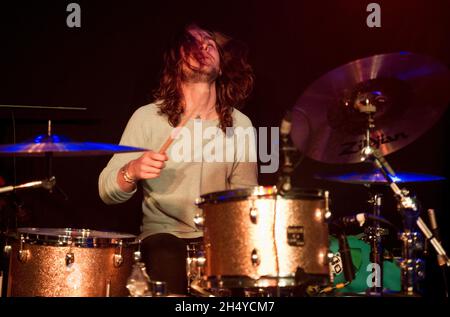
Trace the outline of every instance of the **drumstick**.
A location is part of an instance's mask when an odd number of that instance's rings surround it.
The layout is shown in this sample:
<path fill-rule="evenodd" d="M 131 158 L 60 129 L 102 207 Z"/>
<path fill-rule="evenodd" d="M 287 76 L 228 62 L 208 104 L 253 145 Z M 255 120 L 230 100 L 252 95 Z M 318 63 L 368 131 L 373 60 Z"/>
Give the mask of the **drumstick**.
<path fill-rule="evenodd" d="M 186 115 L 183 119 L 177 126 L 174 131 L 172 131 L 170 135 L 157 153 L 161 154 L 165 153 L 168 148 L 172 143 L 178 134 L 182 127 L 186 124 L 188 120 L 192 118 L 194 113 L 198 110 L 199 106 L 195 107 L 190 113 Z"/>

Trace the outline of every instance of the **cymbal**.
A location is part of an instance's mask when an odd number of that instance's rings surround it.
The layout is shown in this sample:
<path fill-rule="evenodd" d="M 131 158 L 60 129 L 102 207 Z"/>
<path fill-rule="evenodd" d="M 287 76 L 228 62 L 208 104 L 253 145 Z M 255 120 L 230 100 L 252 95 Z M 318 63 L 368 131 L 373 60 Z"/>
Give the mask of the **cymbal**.
<path fill-rule="evenodd" d="M 117 153 L 149 151 L 147 149 L 113 144 L 86 142 L 71 142 L 65 137 L 57 135 L 39 135 L 31 141 L 24 143 L 0 145 L 0 155 L 5 156 L 15 155 L 18 156 L 43 156 L 49 153 L 55 156 L 84 156 L 107 155 Z"/>
<path fill-rule="evenodd" d="M 364 145 L 364 133 L 367 126 L 367 115 L 361 112 L 364 102 L 368 102 L 376 108 L 373 118 L 375 126 L 371 133 L 371 142 L 381 155 L 387 155 L 396 151 L 411 143 L 428 130 L 444 113 L 450 101 L 450 73 L 447 67 L 431 57 L 405 52 L 371 56 L 348 63 L 329 72 L 311 84 L 298 100 L 292 110 L 292 125 L 291 136 L 295 146 L 309 157 L 315 160 L 327 163 L 353 163 L 360 162 L 360 152 Z"/>
<path fill-rule="evenodd" d="M 387 181 L 379 170 L 375 170 L 370 172 L 364 173 L 351 173 L 336 175 L 327 175 L 319 174 L 315 175 L 315 178 L 325 180 L 344 183 L 357 184 L 387 184 Z M 396 175 L 392 177 L 395 182 L 400 183 L 426 182 L 439 181 L 445 180 L 444 177 L 432 175 L 415 173 L 405 172 L 396 173 Z"/>

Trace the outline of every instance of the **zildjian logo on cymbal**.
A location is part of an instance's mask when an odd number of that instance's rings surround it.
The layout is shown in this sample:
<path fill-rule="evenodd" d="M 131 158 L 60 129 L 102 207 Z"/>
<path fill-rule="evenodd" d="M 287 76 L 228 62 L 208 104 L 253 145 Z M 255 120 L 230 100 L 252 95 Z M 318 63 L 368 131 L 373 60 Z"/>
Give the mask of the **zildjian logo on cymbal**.
<path fill-rule="evenodd" d="M 392 136 L 387 136 L 383 134 L 375 138 L 371 138 L 371 145 L 378 149 L 379 149 L 382 144 L 387 144 L 398 141 L 401 139 L 407 139 L 408 135 L 404 132 L 400 132 Z M 363 139 L 357 141 L 348 142 L 341 144 L 343 150 L 339 154 L 339 156 L 348 155 L 359 153 L 363 149 L 365 140 Z"/>

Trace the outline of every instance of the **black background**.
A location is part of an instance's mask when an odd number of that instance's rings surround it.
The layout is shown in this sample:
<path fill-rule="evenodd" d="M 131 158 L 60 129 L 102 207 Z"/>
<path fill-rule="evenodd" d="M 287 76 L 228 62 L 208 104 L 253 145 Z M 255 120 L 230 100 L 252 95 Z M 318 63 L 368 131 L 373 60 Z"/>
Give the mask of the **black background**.
<path fill-rule="evenodd" d="M 309 84 L 328 71 L 354 60 L 376 54 L 406 51 L 432 56 L 450 66 L 450 3 L 444 0 L 375 1 L 381 5 L 382 28 L 368 28 L 366 24 L 366 7 L 371 1 L 356 0 L 316 1 L 77 1 L 81 7 L 81 28 L 67 28 L 66 23 L 66 6 L 73 1 L 30 1 L 0 2 L 0 104 L 87 107 L 87 111 L 8 110 L 0 109 L 0 143 L 21 142 L 46 132 L 47 120 L 53 120 L 53 133 L 65 135 L 76 141 L 118 143 L 127 120 L 138 107 L 152 101 L 151 92 L 158 83 L 163 51 L 173 32 L 186 22 L 198 21 L 248 44 L 250 62 L 255 70 L 256 86 L 251 98 L 243 110 L 257 127 L 278 126 L 285 110 L 290 109 Z M 105 206 L 98 197 L 97 178 L 110 157 L 73 157 L 55 159 L 53 163 L 58 185 L 68 196 L 68 201 L 57 191 L 52 194 L 39 190 L 17 193 L 29 217 L 23 224 L 39 227 L 72 227 L 138 233 L 141 219 L 140 196 L 119 206 Z M 442 118 L 415 142 L 386 157 L 396 170 L 449 176 L 448 157 L 448 110 Z M 339 216 L 367 210 L 367 190 L 362 186 L 330 183 L 313 179 L 316 172 L 348 172 L 362 168 L 361 164 L 329 165 L 306 158 L 296 171 L 294 181 L 296 186 L 325 188 L 331 191 L 334 213 Z M 449 240 L 449 187 L 446 181 L 437 183 L 409 184 L 408 188 L 416 192 L 424 207 L 436 208 L 445 242 Z M 0 161 L 0 173 L 7 185 L 39 179 L 45 176 L 45 163 L 43 159 L 2 157 Z M 429 258 L 429 294 L 440 294 L 440 275 L 434 263 L 434 257 Z M 389 191 L 383 190 L 386 197 L 383 216 L 398 224 L 399 218 Z M 276 174 L 260 174 L 260 184 L 273 185 L 276 181 Z M 389 238 L 391 249 L 399 246 L 392 232 Z M 4 203 L 9 203 L 11 197 L 3 196 Z M 411 125 L 422 124 L 419 120 Z"/>

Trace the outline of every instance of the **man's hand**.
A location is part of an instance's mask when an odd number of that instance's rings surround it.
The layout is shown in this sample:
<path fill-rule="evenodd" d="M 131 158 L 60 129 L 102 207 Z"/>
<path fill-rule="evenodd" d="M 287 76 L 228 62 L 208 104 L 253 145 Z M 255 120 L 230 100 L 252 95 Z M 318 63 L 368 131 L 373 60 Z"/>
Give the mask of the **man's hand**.
<path fill-rule="evenodd" d="M 162 169 L 165 167 L 165 163 L 168 159 L 167 154 L 162 154 L 152 151 L 147 151 L 142 156 L 135 160 L 133 160 L 128 163 L 127 170 L 129 177 L 136 181 L 144 179 L 150 179 L 159 177 Z"/>

